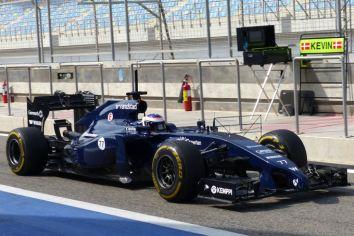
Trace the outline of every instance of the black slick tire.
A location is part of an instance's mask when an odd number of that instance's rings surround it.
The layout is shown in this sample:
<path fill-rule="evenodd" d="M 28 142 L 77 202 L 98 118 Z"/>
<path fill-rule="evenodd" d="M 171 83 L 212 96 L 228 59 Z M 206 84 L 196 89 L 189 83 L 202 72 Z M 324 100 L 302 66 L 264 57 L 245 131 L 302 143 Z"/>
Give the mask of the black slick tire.
<path fill-rule="evenodd" d="M 191 200 L 197 196 L 199 188 L 198 187 L 198 182 L 205 174 L 205 164 L 200 152 L 194 145 L 186 141 L 172 140 L 163 143 L 156 152 L 152 162 L 152 177 L 155 188 L 161 197 L 170 202 L 186 202 Z"/>
<path fill-rule="evenodd" d="M 29 175 L 37 175 L 41 173 L 44 169 L 47 161 L 48 155 L 48 144 L 44 136 L 40 130 L 33 127 L 17 128 L 9 133 L 6 146 L 6 152 L 8 163 L 13 173 L 24 176 Z"/>
<path fill-rule="evenodd" d="M 307 156 L 304 144 L 298 136 L 294 132 L 287 130 L 283 129 L 281 130 L 276 130 L 269 132 L 265 134 L 259 139 L 259 143 L 283 154 L 289 159 L 296 164 L 298 168 L 305 168 L 307 165 Z"/>

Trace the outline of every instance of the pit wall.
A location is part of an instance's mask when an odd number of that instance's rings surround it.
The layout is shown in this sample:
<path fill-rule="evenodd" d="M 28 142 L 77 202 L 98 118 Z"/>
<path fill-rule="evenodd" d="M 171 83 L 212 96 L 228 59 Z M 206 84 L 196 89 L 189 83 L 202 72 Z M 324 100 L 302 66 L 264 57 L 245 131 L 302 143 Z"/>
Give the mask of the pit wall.
<path fill-rule="evenodd" d="M 236 68 L 232 65 L 205 65 L 202 70 L 205 108 L 212 110 L 236 110 L 237 95 L 236 84 Z M 314 90 L 319 106 L 319 112 L 341 112 L 341 106 L 342 93 L 340 72 L 337 64 L 330 63 L 314 65 L 315 69 L 307 69 L 302 71 L 302 81 L 307 82 L 302 85 L 302 90 Z M 189 65 L 165 65 L 167 103 L 169 108 L 178 108 L 182 107 L 177 102 L 182 81 L 185 74 L 190 74 L 193 78 L 191 82 L 192 96 L 197 109 L 200 93 L 200 88 L 197 68 L 195 64 Z M 139 72 L 139 90 L 149 92 L 145 99 L 150 101 L 150 107 L 162 107 L 162 80 L 159 66 L 142 66 Z M 131 90 L 131 82 L 130 68 L 103 69 L 104 95 L 110 98 L 122 98 L 126 92 Z M 260 89 L 249 66 L 240 66 L 242 100 L 246 112 L 252 108 Z M 87 90 L 97 94 L 101 94 L 101 84 L 99 67 L 77 67 L 78 90 Z M 9 82 L 17 101 L 23 101 L 29 92 L 28 73 L 27 69 L 9 69 Z M 49 71 L 45 69 L 33 69 L 31 72 L 32 90 L 32 96 L 50 94 Z M 75 78 L 66 80 L 58 80 L 57 72 L 74 72 L 74 67 L 66 67 L 59 70 L 52 70 L 53 84 L 53 90 L 61 90 L 67 93 L 76 93 Z M 271 75 L 272 81 L 276 84 L 281 70 L 284 70 L 284 79 L 279 90 L 293 90 L 292 65 L 287 65 L 276 65 Z M 349 104 L 353 103 L 353 97 L 351 73 L 353 65 L 351 63 L 348 67 L 348 96 Z M 254 66 L 253 68 L 262 81 L 266 73 L 267 67 Z M 262 95 L 262 104 L 259 111 L 265 111 L 267 98 Z M 268 84 L 265 89 L 270 97 L 272 97 L 272 87 Z M 0 81 L 5 81 L 5 72 L 0 70 Z"/>

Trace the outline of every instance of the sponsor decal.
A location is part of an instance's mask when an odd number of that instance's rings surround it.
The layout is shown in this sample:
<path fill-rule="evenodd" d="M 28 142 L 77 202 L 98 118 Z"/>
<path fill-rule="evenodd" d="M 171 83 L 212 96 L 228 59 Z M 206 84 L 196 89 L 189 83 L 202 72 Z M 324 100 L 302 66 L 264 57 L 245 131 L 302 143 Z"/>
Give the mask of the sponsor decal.
<path fill-rule="evenodd" d="M 343 38 L 316 38 L 314 39 L 304 39 L 300 41 L 300 52 L 303 54 L 314 54 L 319 53 L 323 54 L 330 53 L 344 53 L 345 43 L 345 39 Z"/>
<path fill-rule="evenodd" d="M 297 179 L 293 179 L 293 182 L 292 180 L 294 187 L 298 187 L 297 186 L 299 182 L 299 179 L 295 178 Z"/>
<path fill-rule="evenodd" d="M 116 104 L 116 109 L 123 110 L 137 110 L 137 104 Z"/>
<path fill-rule="evenodd" d="M 266 154 L 275 153 L 270 149 L 262 149 L 260 150 L 256 150 L 256 153 L 261 154 Z"/>
<path fill-rule="evenodd" d="M 126 132 L 131 133 L 136 133 L 136 127 L 127 127 L 125 128 Z"/>
<path fill-rule="evenodd" d="M 98 142 L 98 148 L 101 150 L 105 150 L 105 140 L 102 136 L 100 139 L 99 137 L 97 144 Z"/>
<path fill-rule="evenodd" d="M 129 177 L 119 177 L 119 181 L 124 184 L 127 184 L 132 182 L 132 179 Z"/>
<path fill-rule="evenodd" d="M 245 146 L 250 149 L 262 147 L 264 146 L 260 145 L 252 145 L 250 146 Z"/>
<path fill-rule="evenodd" d="M 43 114 L 42 110 L 38 110 L 40 111 L 28 111 L 28 115 L 35 116 L 36 116 L 42 119 L 43 118 Z"/>
<path fill-rule="evenodd" d="M 59 80 L 64 80 L 73 79 L 74 77 L 74 73 L 70 72 L 66 72 L 64 73 L 58 73 L 57 75 Z"/>
<path fill-rule="evenodd" d="M 267 156 L 266 159 L 270 160 L 271 159 L 283 158 L 283 156 L 281 155 L 275 155 L 271 156 Z"/>
<path fill-rule="evenodd" d="M 108 122 L 109 121 L 112 121 L 114 117 L 113 113 L 111 112 L 110 112 L 107 117 Z"/>
<path fill-rule="evenodd" d="M 202 145 L 202 142 L 197 140 L 191 140 L 186 137 L 178 137 L 177 140 L 181 140 L 189 142 L 195 145 L 200 146 Z"/>
<path fill-rule="evenodd" d="M 209 185 L 205 184 L 204 187 L 204 191 L 207 190 L 211 189 L 210 188 Z"/>
<path fill-rule="evenodd" d="M 299 170 L 298 169 L 297 167 L 290 167 L 289 169 L 295 172 Z"/>
<path fill-rule="evenodd" d="M 211 188 L 211 193 L 214 194 L 232 195 L 233 193 L 232 189 L 225 188 L 219 187 L 217 187 L 213 185 Z"/>
<path fill-rule="evenodd" d="M 33 120 L 29 120 L 28 123 L 31 125 L 42 126 L 42 122 L 40 121 Z"/>

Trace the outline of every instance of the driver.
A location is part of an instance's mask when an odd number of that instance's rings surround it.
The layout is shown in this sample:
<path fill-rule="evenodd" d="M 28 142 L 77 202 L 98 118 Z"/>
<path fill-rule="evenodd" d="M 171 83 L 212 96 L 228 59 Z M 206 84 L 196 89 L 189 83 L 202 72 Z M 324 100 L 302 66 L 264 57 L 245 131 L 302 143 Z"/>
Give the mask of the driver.
<path fill-rule="evenodd" d="M 157 114 L 149 114 L 142 118 L 142 122 L 143 126 L 149 126 L 152 132 L 166 131 L 166 125 L 165 121 L 161 115 Z"/>

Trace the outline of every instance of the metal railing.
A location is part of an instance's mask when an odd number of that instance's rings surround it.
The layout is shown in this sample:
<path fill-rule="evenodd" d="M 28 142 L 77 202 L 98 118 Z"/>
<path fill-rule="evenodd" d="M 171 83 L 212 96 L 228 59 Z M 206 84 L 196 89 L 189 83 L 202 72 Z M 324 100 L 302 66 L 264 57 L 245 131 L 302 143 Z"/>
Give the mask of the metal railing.
<path fill-rule="evenodd" d="M 11 108 L 11 98 L 12 94 L 10 89 L 11 81 L 9 78 L 9 69 L 26 69 L 28 76 L 28 96 L 32 99 L 32 75 L 31 71 L 34 69 L 47 69 L 49 73 L 48 74 L 50 89 L 50 94 L 53 94 L 53 85 L 52 70 L 60 69 L 63 67 L 74 67 L 75 90 L 79 91 L 79 86 L 77 69 L 80 67 L 86 67 L 91 66 L 98 67 L 100 71 L 99 75 L 100 79 L 102 102 L 104 102 L 106 94 L 104 88 L 105 80 L 104 82 L 103 70 L 107 68 L 113 69 L 116 68 L 130 68 L 132 77 L 132 89 L 134 89 L 134 82 L 133 73 L 134 69 L 144 65 L 159 65 L 160 69 L 162 90 L 162 98 L 164 114 L 166 120 L 168 119 L 167 108 L 166 81 L 165 65 L 194 65 L 197 69 L 199 80 L 199 91 L 200 113 L 201 120 L 205 120 L 205 116 L 203 78 L 202 67 L 206 64 L 212 65 L 214 63 L 232 63 L 235 67 L 235 81 L 237 97 L 237 107 L 240 130 L 243 130 L 241 85 L 240 76 L 240 67 L 238 59 L 225 58 L 227 59 L 183 60 L 171 60 L 149 61 L 132 61 L 125 64 L 118 64 L 114 62 L 92 62 L 70 63 L 31 64 L 16 64 L 0 65 L 0 69 L 4 70 L 5 74 L 5 79 L 7 83 L 8 115 L 12 117 Z M 347 82 L 345 74 L 345 66 L 344 57 L 340 55 L 334 55 L 332 56 L 307 56 L 295 57 L 293 61 L 293 66 L 294 70 L 293 74 L 294 84 L 294 98 L 295 124 L 296 132 L 300 134 L 299 108 L 298 87 L 299 83 L 298 78 L 299 68 L 298 62 L 302 60 L 312 60 L 335 59 L 340 60 L 341 64 L 342 87 L 343 101 L 342 101 L 344 125 L 344 133 L 345 137 L 348 137 L 348 125 L 347 102 Z"/>
<path fill-rule="evenodd" d="M 336 59 L 340 60 L 341 66 L 342 89 L 342 96 L 343 94 L 342 104 L 344 124 L 344 136 L 348 138 L 348 125 L 347 102 L 347 81 L 345 63 L 345 57 L 342 55 L 327 55 L 325 56 L 301 56 L 293 58 L 293 71 L 294 93 L 294 100 L 295 122 L 295 127 L 296 131 L 299 135 L 300 131 L 299 112 L 299 96 L 298 91 L 299 91 L 298 87 L 299 83 L 298 78 L 301 77 L 297 75 L 299 75 L 299 62 L 303 60 L 315 60 L 332 59 Z"/>
<path fill-rule="evenodd" d="M 226 130 L 226 133 L 230 135 L 233 134 L 238 134 L 244 136 L 248 134 L 253 134 L 258 133 L 259 137 L 258 138 L 262 136 L 263 131 L 262 120 L 262 115 L 256 115 L 255 119 L 247 119 L 245 120 L 250 120 L 246 123 L 234 123 L 234 119 L 239 119 L 239 116 L 216 117 L 213 120 L 213 124 L 212 129 L 218 128 L 217 129 L 222 132 Z M 245 115 L 247 116 L 243 116 L 243 118 L 250 118 L 250 115 Z M 218 129 L 222 127 L 222 130 Z"/>
<path fill-rule="evenodd" d="M 240 128 L 242 130 L 242 113 L 241 92 L 240 69 L 240 64 L 237 59 L 228 58 L 224 59 L 214 59 L 196 60 L 192 59 L 188 60 L 171 60 L 149 61 L 142 61 L 128 62 L 131 72 L 132 89 L 134 89 L 134 69 L 146 65 L 159 65 L 160 67 L 162 90 L 162 96 L 164 115 L 166 120 L 168 119 L 167 108 L 166 83 L 165 65 L 195 65 L 197 68 L 199 80 L 199 97 L 201 116 L 201 120 L 205 120 L 204 95 L 203 81 L 202 68 L 203 64 L 222 63 L 232 63 L 235 67 L 235 80 L 237 99 L 237 106 Z M 104 103 L 105 99 L 103 68 L 108 68 L 121 68 L 122 65 L 111 62 L 79 62 L 77 63 L 60 63 L 38 64 L 16 64 L 0 65 L 0 70 L 2 67 L 5 71 L 5 78 L 8 88 L 10 87 L 11 80 L 9 79 L 8 70 L 13 68 L 22 69 L 28 69 L 28 85 L 29 91 L 28 95 L 31 100 L 32 96 L 32 74 L 30 73 L 32 69 L 47 69 L 49 73 L 48 72 L 50 90 L 50 94 L 53 95 L 53 86 L 52 69 L 60 69 L 64 67 L 74 67 L 74 75 L 75 91 L 79 92 L 78 69 L 80 67 L 98 67 L 100 71 L 99 76 L 100 76 L 101 98 Z M 8 115 L 11 116 L 11 91 L 7 88 L 8 108 Z"/>
<path fill-rule="evenodd" d="M 202 64 L 209 63 L 214 63 L 218 62 L 220 63 L 231 62 L 235 62 L 236 76 L 235 82 L 237 91 L 238 111 L 239 117 L 240 129 L 242 129 L 242 106 L 241 99 L 240 70 L 239 65 L 240 67 L 239 59 L 227 58 L 225 59 L 215 59 L 193 60 L 169 60 L 153 61 L 149 61 L 135 62 L 131 63 L 132 89 L 134 89 L 134 80 L 133 76 L 134 68 L 143 65 L 160 65 L 162 84 L 163 98 L 163 104 L 164 116 L 167 121 L 167 117 L 168 119 L 167 112 L 166 85 L 165 72 L 165 65 L 172 64 L 178 65 L 185 64 L 191 65 L 196 64 L 198 70 L 199 80 L 199 96 L 201 116 L 201 120 L 205 121 L 204 97 L 203 81 L 202 70 Z"/>
<path fill-rule="evenodd" d="M 31 100 L 32 96 L 32 80 L 31 69 L 38 68 L 51 68 L 51 64 L 14 64 L 12 65 L 0 65 L 0 69 L 3 69 L 5 72 L 5 77 L 7 93 L 7 101 L 8 111 L 8 115 L 11 116 L 11 97 L 10 82 L 8 72 L 9 69 L 15 69 L 13 68 L 20 69 L 27 69 L 28 73 L 28 79 L 29 97 Z M 52 77 L 51 70 L 48 71 L 50 71 L 49 76 L 50 80 L 51 92 L 52 95 Z"/>
<path fill-rule="evenodd" d="M 209 63 L 210 66 L 213 63 L 234 63 L 235 67 L 235 81 L 238 98 L 237 98 L 239 122 L 241 124 L 240 129 L 242 129 L 242 115 L 241 92 L 240 69 L 240 64 L 237 59 L 229 58 L 224 59 L 186 60 L 172 60 L 150 61 L 144 61 L 128 62 L 127 64 L 131 67 L 132 89 L 134 89 L 134 68 L 144 65 L 159 65 L 160 69 L 162 86 L 162 97 L 164 114 L 166 121 L 168 117 L 167 111 L 166 82 L 165 65 L 194 65 L 197 67 L 199 76 L 199 91 L 200 95 L 199 98 L 201 110 L 201 120 L 205 120 L 204 97 L 203 81 L 202 68 L 203 64 Z M 79 91 L 78 71 L 77 73 L 78 67 L 98 67 L 100 71 L 101 98 L 103 103 L 105 99 L 103 68 L 122 68 L 113 62 L 79 62 L 77 63 L 60 63 L 38 64 L 16 64 L 0 65 L 0 70 L 2 67 L 5 71 L 5 78 L 8 88 L 11 82 L 9 79 L 8 70 L 13 68 L 22 69 L 28 69 L 28 85 L 29 91 L 28 95 L 31 100 L 32 96 L 32 78 L 31 69 L 48 69 L 48 73 L 50 90 L 51 95 L 53 95 L 53 86 L 52 69 L 59 69 L 63 67 L 74 67 L 75 92 Z M 8 102 L 8 116 L 11 116 L 11 102 Z M 8 101 L 11 99 L 11 91 L 7 90 Z"/>

